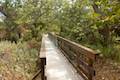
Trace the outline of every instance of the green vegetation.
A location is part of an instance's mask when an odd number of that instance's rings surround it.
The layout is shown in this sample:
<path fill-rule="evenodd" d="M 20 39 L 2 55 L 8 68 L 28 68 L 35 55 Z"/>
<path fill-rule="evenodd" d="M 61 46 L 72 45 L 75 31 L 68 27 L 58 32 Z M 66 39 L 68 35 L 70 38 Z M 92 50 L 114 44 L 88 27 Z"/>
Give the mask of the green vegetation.
<path fill-rule="evenodd" d="M 0 48 L 1 46 L 0 51 L 0 79 L 2 76 L 2 79 L 9 80 L 30 80 L 33 76 L 35 73 L 37 69 L 36 64 L 37 66 L 36 60 L 37 62 L 38 51 L 35 49 L 30 47 L 30 45 L 24 42 L 25 43 L 18 42 L 20 43 L 14 44 L 16 43 L 12 43 L 8 41 L 3 41 L 1 42 L 0 43 Z"/>
<path fill-rule="evenodd" d="M 108 57 L 119 61 L 120 59 L 120 54 L 119 50 L 120 48 L 119 44 L 120 36 L 120 7 L 120 2 L 117 0 L 81 0 L 69 0 L 69 2 L 67 1 L 62 0 L 60 4 L 59 2 L 60 5 L 58 13 L 59 17 L 58 15 L 57 21 L 60 23 L 56 25 L 59 26 L 60 30 L 60 35 L 64 37 L 77 42 L 86 46 L 94 49 L 101 53 L 106 57 Z"/>
<path fill-rule="evenodd" d="M 60 35 L 68 38 L 72 40 L 87 46 L 97 50 L 98 51 L 100 51 L 105 57 L 109 57 L 113 59 L 120 60 L 120 56 L 119 49 L 120 49 L 119 42 L 120 34 L 119 36 L 120 30 L 120 7 L 120 2 L 116 0 L 85 0 L 80 2 L 79 0 L 73 0 L 73 2 L 71 5 L 69 4 L 63 7 L 63 11 L 61 12 L 61 16 L 59 20 L 61 21 L 61 28 Z"/>

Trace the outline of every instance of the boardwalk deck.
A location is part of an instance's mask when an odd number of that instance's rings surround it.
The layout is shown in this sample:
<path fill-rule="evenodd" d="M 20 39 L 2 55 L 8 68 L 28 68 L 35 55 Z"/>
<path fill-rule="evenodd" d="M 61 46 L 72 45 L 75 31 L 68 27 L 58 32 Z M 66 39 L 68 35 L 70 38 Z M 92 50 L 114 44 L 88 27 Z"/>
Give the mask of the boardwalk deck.
<path fill-rule="evenodd" d="M 46 56 L 47 61 L 45 62 L 47 62 L 46 65 L 46 70 L 45 75 L 47 76 L 47 80 L 84 80 L 77 72 L 69 62 L 66 58 L 61 52 L 52 42 L 48 37 L 49 36 L 45 35 L 45 39 L 43 40 L 45 40 L 45 44 Z"/>

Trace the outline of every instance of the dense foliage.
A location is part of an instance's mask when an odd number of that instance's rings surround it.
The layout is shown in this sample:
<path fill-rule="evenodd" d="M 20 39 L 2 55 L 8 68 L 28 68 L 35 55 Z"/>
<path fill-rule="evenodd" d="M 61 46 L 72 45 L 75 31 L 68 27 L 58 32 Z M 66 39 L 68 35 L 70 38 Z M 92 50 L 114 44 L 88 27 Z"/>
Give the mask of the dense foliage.
<path fill-rule="evenodd" d="M 119 51 L 120 47 L 119 45 L 120 35 L 120 1 L 116 0 L 73 0 L 65 1 L 63 0 L 62 4 L 61 2 L 61 7 L 58 9 L 60 9 L 58 15 L 60 16 L 56 19 L 61 23 L 57 24 L 60 28 L 60 35 L 67 38 L 82 44 L 86 46 L 90 47 L 97 50 L 99 52 L 104 54 L 104 56 L 109 57 L 113 59 L 120 60 L 120 55 Z"/>
<path fill-rule="evenodd" d="M 8 41 L 3 41 L 1 42 L 0 43 L 0 48 L 1 46 L 0 51 L 0 79 L 3 80 L 30 80 L 32 78 L 36 71 L 36 65 L 38 64 L 36 64 L 38 53 L 38 51 L 36 49 L 32 48 L 29 47 L 31 46 L 26 43 L 23 43 L 19 42 L 18 44 L 12 43 Z"/>

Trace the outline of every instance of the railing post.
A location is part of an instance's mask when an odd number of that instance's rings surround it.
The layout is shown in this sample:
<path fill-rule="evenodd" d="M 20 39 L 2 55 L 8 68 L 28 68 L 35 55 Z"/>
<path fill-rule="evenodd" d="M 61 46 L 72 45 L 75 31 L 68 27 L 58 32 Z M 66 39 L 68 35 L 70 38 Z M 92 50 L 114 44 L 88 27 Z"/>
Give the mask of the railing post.
<path fill-rule="evenodd" d="M 68 55 L 67 54 L 70 54 L 72 51 L 74 53 L 73 56 L 76 55 L 74 61 L 75 59 L 76 64 L 73 63 L 75 62 L 72 62 L 73 66 L 77 69 L 78 73 L 80 73 L 81 76 L 86 80 L 93 80 L 93 76 L 95 76 L 95 71 L 93 66 L 93 62 L 94 63 L 96 59 L 96 55 L 98 55 L 95 51 L 91 50 L 91 49 L 76 43 L 69 40 L 61 37 L 59 36 L 57 36 L 58 42 L 58 43 L 61 42 L 63 42 L 58 45 L 64 52 L 65 52 L 67 56 L 67 57 L 71 57 Z M 68 48 L 72 49 L 71 50 L 65 49 L 65 46 Z M 68 58 L 71 63 L 72 60 L 69 59 L 71 58 Z M 65 45 L 64 44 L 65 42 Z M 68 44 L 70 45 L 67 45 Z"/>
<path fill-rule="evenodd" d="M 67 39 L 61 37 L 57 35 L 50 33 L 49 34 L 49 35 L 51 39 L 54 43 L 56 45 L 63 51 L 65 55 L 72 64 L 80 74 L 85 80 L 93 80 L 93 76 L 95 76 L 95 72 L 93 64 L 95 62 L 96 58 L 96 56 L 99 54 L 89 48 L 86 47 L 71 41 Z M 70 55 L 71 53 L 73 57 L 74 55 L 74 59 L 69 58 L 72 56 Z"/>
<path fill-rule="evenodd" d="M 45 73 L 45 68 L 46 62 L 46 58 L 41 58 L 41 76 L 42 80 L 46 80 Z"/>

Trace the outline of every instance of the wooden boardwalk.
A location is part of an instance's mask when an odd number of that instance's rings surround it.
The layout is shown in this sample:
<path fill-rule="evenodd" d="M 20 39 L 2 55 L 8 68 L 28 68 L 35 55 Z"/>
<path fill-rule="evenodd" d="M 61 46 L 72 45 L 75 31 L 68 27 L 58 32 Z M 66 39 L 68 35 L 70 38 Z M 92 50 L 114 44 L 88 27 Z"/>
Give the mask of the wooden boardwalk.
<path fill-rule="evenodd" d="M 47 80 L 84 80 L 77 72 L 73 67 L 62 53 L 52 42 L 49 38 L 48 35 L 45 35 L 44 38 L 45 38 L 44 41 L 45 39 L 45 44 L 46 58 L 46 63 L 47 61 L 46 65 L 45 74 L 47 76 Z"/>

